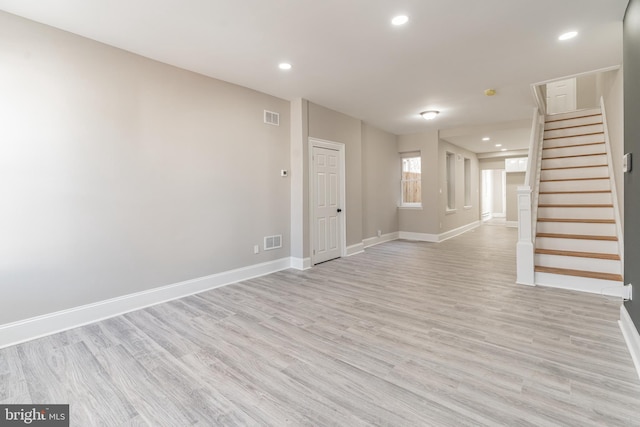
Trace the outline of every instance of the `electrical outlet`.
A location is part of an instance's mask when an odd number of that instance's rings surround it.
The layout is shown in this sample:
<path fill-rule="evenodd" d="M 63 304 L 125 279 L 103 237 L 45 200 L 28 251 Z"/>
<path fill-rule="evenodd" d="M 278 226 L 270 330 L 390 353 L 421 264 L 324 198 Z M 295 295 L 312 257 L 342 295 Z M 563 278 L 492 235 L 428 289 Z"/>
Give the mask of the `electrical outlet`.
<path fill-rule="evenodd" d="M 258 254 L 259 252 L 259 245 L 254 245 L 254 254 Z"/>

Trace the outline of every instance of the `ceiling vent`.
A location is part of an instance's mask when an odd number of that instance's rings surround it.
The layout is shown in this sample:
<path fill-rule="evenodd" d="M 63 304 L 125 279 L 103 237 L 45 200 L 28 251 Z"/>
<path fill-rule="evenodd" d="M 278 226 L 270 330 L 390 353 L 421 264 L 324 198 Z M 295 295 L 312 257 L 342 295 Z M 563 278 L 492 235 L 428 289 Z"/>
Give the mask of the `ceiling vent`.
<path fill-rule="evenodd" d="M 266 110 L 264 110 L 264 123 L 273 125 L 278 126 L 279 126 L 279 113 L 273 112 Z"/>
<path fill-rule="evenodd" d="M 272 236 L 268 236 L 264 238 L 264 250 L 268 250 L 281 248 L 282 246 L 282 235 L 276 235 Z"/>

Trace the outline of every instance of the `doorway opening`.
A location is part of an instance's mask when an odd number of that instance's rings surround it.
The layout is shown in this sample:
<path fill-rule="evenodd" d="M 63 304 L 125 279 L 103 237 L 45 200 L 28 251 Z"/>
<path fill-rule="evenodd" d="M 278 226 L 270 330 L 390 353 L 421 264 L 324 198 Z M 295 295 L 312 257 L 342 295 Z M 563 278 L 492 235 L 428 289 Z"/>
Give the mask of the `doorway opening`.
<path fill-rule="evenodd" d="M 503 169 L 491 169 L 489 170 L 482 170 L 481 179 L 481 218 L 484 224 L 489 224 L 506 225 L 506 171 Z"/>

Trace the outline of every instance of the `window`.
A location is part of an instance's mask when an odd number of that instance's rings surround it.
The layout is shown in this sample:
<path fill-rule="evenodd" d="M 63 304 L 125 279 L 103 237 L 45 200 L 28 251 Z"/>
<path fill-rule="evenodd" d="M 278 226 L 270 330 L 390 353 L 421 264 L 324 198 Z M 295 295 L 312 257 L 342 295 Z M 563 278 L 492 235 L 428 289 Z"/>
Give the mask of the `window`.
<path fill-rule="evenodd" d="M 471 207 L 472 203 L 471 198 L 471 160 L 465 157 L 464 162 L 464 203 L 465 207 Z"/>
<path fill-rule="evenodd" d="M 447 210 L 455 210 L 455 169 L 456 157 L 455 153 L 446 152 L 446 170 L 447 204 Z"/>
<path fill-rule="evenodd" d="M 401 198 L 402 196 L 401 206 L 406 207 L 421 207 L 421 158 L 419 153 L 404 157 L 402 159 Z"/>

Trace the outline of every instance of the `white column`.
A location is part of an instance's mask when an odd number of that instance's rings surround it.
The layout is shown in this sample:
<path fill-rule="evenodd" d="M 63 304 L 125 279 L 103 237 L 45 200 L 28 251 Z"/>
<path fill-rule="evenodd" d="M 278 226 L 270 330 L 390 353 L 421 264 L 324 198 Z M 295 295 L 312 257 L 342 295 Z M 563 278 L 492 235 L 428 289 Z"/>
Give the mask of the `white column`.
<path fill-rule="evenodd" d="M 531 187 L 527 186 L 519 186 L 517 191 L 518 213 L 518 231 L 517 254 L 517 274 L 516 283 L 526 285 L 535 285 L 534 276 L 534 247 L 532 238 L 533 230 L 531 207 Z"/>

